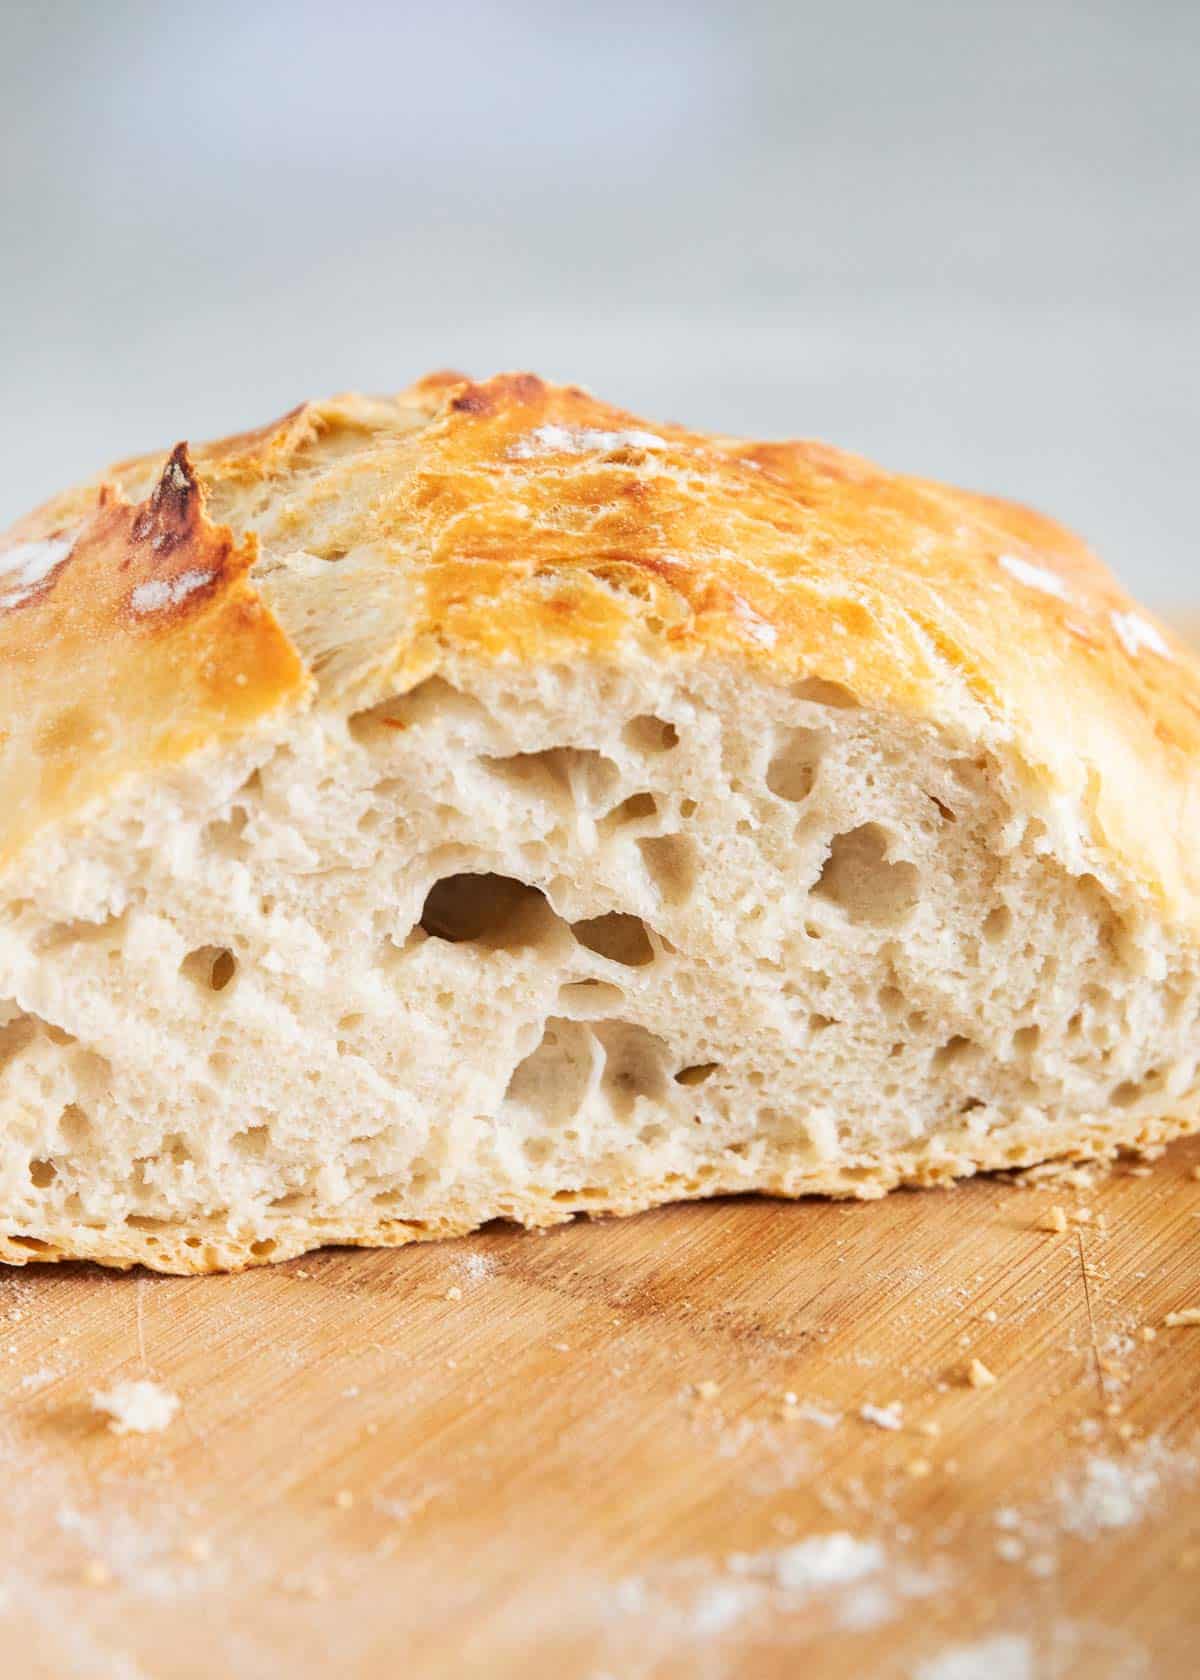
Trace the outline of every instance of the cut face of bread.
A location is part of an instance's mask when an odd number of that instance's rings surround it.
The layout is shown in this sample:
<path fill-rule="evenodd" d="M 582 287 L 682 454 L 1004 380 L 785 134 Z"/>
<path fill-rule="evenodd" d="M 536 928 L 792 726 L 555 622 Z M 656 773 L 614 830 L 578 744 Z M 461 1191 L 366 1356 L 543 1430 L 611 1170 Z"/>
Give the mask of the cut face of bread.
<path fill-rule="evenodd" d="M 1012 511 L 930 490 L 926 524 L 891 513 L 868 579 L 861 531 L 812 501 L 831 483 L 873 506 L 869 470 L 816 447 L 785 476 L 766 445 L 739 507 L 727 484 L 749 446 L 652 433 L 582 397 L 518 379 L 479 385 L 432 380 L 396 405 L 353 404 L 201 452 L 115 468 L 112 489 L 76 491 L 17 530 L 9 554 L 59 542 L 61 574 L 3 615 L 0 635 L 56 629 L 63 652 L 26 660 L 24 715 L 0 772 L 29 793 L 10 821 L 0 921 L 0 1254 L 201 1270 L 293 1255 L 325 1242 L 396 1243 L 510 1217 L 531 1224 L 727 1191 L 877 1195 L 891 1187 L 1158 1140 L 1195 1126 L 1200 999 L 1191 863 L 1168 826 L 1195 792 L 1195 746 L 1179 722 L 1199 690 L 1188 656 L 1031 514 L 1014 577 Z M 785 522 L 753 479 L 771 471 L 794 515 L 792 572 L 762 549 Z M 1151 804 L 1110 823 L 1105 780 Z M 672 520 L 687 516 L 693 552 L 674 559 Z M 1141 646 L 1123 653 L 1120 614 L 1141 626 Z"/>

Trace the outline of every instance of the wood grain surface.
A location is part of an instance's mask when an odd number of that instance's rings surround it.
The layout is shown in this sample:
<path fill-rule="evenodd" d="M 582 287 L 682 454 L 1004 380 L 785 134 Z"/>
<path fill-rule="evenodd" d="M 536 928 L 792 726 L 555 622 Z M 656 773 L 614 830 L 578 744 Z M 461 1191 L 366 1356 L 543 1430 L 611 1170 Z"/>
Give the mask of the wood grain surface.
<path fill-rule="evenodd" d="M 865 1204 L 718 1202 L 533 1235 L 500 1228 L 463 1241 L 391 1252 L 335 1252 L 230 1278 L 176 1279 L 65 1266 L 0 1276 L 0 1648 L 12 1673 L 113 1680 L 478 1674 L 624 1680 L 645 1676 L 893 1676 L 923 1680 L 1191 1680 L 1200 1630 L 1200 1327 L 1165 1328 L 1167 1315 L 1200 1303 L 1200 1143 L 1185 1143 L 1151 1167 L 1126 1163 L 1088 1187 L 985 1182 Z M 178 1418 L 162 1435 L 115 1435 L 89 1403 L 92 1389 L 147 1375 L 181 1396 Z M 975 1357 L 997 1381 L 973 1388 L 963 1374 Z M 1056 1205 L 1068 1229 L 1044 1230 Z"/>
<path fill-rule="evenodd" d="M 390 1680 L 390 1676 L 661 1680 L 1192 1680 L 1200 1670 L 1200 1325 L 1166 1321 L 1200 1307 L 1200 1139 L 1114 1170 L 896 1195 L 874 1205 L 729 1200 L 533 1235 L 500 1228 L 457 1242 L 390 1252 L 334 1252 L 232 1278 L 174 1279 L 69 1266 L 0 1271 L 0 1652 L 6 1671 L 45 1680 Z M 180 1414 L 163 1434 L 117 1435 L 91 1403 L 94 1390 L 144 1377 L 180 1395 Z"/>

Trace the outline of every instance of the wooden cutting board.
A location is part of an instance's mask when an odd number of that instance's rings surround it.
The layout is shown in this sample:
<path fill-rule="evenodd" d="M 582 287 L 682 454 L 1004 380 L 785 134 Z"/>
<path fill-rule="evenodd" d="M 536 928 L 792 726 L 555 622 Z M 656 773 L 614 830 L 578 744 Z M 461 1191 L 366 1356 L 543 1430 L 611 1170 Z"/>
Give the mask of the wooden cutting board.
<path fill-rule="evenodd" d="M 725 1201 L 531 1235 L 500 1228 L 464 1241 L 387 1253 L 336 1252 L 236 1277 L 180 1280 L 62 1266 L 0 1276 L 0 1646 L 11 1672 L 73 1680 L 257 1680 L 266 1676 L 613 1676 L 892 1676 L 925 1680 L 1192 1680 L 1200 1625 L 1200 1327 L 1164 1328 L 1168 1313 L 1200 1304 L 1200 1142 L 1176 1146 L 1151 1168 L 1126 1164 L 1088 1188 L 981 1182 L 952 1191 L 900 1193 L 877 1205 Z M 115 1436 L 88 1403 L 92 1388 L 143 1375 L 170 1386 L 183 1403 L 163 1434 Z M 997 1380 L 975 1388 L 962 1375 L 975 1357 Z M 1063 1233 L 1041 1229 L 1056 1204 L 1069 1216 Z"/>
<path fill-rule="evenodd" d="M 1167 1327 L 1167 1316 L 1200 1306 L 1200 1139 L 1155 1162 L 1035 1185 L 989 1181 L 864 1205 L 730 1200 L 532 1235 L 499 1228 L 465 1241 L 392 1252 L 335 1252 L 237 1277 L 183 1280 L 64 1267 L 0 1272 L 0 1648 L 9 1672 L 60 1680 L 238 1680 L 473 1676 L 605 1680 L 819 1676 L 831 1680 L 1194 1680 L 1200 1661 L 1200 1325 Z M 90 1404 L 92 1390 L 146 1376 L 178 1393 L 182 1409 L 163 1434 L 116 1436 Z"/>

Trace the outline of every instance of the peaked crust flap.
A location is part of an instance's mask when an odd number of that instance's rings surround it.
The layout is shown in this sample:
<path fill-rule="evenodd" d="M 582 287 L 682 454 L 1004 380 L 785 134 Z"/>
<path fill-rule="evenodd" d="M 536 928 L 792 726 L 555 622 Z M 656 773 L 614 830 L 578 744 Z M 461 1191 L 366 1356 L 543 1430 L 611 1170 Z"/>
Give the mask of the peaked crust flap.
<path fill-rule="evenodd" d="M 130 776 L 170 766 L 201 746 L 240 735 L 278 708 L 302 697 L 309 683 L 302 660 L 247 578 L 258 547 L 252 535 L 237 543 L 229 529 L 212 524 L 185 444 L 171 453 L 148 500 L 134 505 L 102 486 L 80 524 L 46 530 L 33 539 L 0 538 L 0 862 L 6 862 L 45 825 L 67 817 Z"/>

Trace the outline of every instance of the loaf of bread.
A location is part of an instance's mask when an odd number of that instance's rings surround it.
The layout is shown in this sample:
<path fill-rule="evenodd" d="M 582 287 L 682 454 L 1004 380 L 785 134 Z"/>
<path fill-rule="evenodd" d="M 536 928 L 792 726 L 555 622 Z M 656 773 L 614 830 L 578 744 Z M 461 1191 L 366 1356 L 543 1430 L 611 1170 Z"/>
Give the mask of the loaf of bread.
<path fill-rule="evenodd" d="M 497 1216 L 533 1225 L 725 1192 L 877 1196 L 891 1187 L 1150 1144 L 1197 1127 L 1200 1024 L 1200 670 L 1183 645 L 1132 602 L 1078 540 L 1025 508 L 895 475 L 815 442 L 756 443 L 653 424 L 523 373 L 475 383 L 446 373 L 389 400 L 353 396 L 303 406 L 263 430 L 121 464 L 43 507 L 0 540 L 0 1255 L 202 1271 L 291 1256 L 325 1243 L 386 1244 L 465 1232 Z"/>

